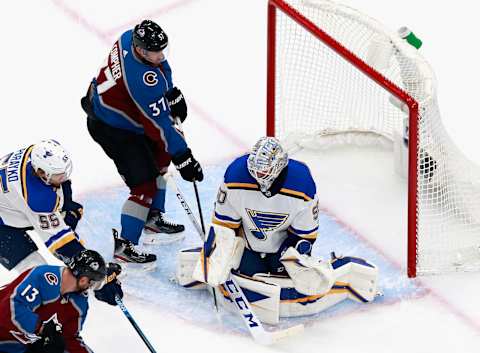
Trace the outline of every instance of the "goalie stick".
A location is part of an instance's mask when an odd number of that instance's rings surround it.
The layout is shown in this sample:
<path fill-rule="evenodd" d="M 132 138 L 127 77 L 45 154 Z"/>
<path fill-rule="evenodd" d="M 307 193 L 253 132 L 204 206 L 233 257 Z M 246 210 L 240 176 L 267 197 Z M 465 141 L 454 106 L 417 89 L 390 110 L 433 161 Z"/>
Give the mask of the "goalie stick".
<path fill-rule="evenodd" d="M 302 324 L 290 327 L 286 329 L 270 332 L 266 330 L 252 309 L 247 298 L 246 297 L 241 288 L 232 276 L 230 275 L 224 286 L 234 302 L 243 321 L 247 327 L 254 340 L 258 343 L 266 345 L 272 344 L 278 341 L 279 339 L 291 336 L 303 331 L 304 325 Z M 183 195 L 180 191 L 172 175 L 167 173 L 165 177 L 174 191 L 182 206 L 201 239 L 203 242 L 205 239 L 205 234 L 191 210 Z"/>

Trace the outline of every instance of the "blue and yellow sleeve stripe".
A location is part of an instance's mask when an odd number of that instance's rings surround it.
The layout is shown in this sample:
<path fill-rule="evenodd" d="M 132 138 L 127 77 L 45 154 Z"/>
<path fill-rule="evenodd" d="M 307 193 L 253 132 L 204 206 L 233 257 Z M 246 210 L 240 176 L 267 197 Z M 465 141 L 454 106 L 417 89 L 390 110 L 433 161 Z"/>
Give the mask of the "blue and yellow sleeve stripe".
<path fill-rule="evenodd" d="M 309 201 L 313 199 L 305 193 L 300 191 L 298 191 L 291 189 L 285 188 L 281 188 L 279 193 L 285 196 L 288 196 L 292 197 L 306 201 Z"/>
<path fill-rule="evenodd" d="M 318 235 L 318 226 L 310 230 L 301 230 L 297 229 L 292 226 L 291 226 L 286 230 L 290 233 L 304 239 L 316 239 Z"/>
<path fill-rule="evenodd" d="M 257 184 L 251 183 L 232 182 L 228 183 L 225 183 L 225 186 L 229 189 L 234 189 L 253 190 L 259 190 L 259 186 Z"/>
<path fill-rule="evenodd" d="M 214 215 L 212 219 L 212 223 L 232 229 L 238 229 L 241 225 L 241 219 L 236 219 L 217 213 L 219 212 L 214 212 Z"/>
<path fill-rule="evenodd" d="M 27 172 L 26 170 L 29 158 L 29 157 L 34 146 L 33 145 L 29 147 L 28 147 L 23 157 L 22 163 L 21 166 L 21 179 L 22 191 L 22 195 L 25 200 L 28 200 L 28 194 L 26 178 L 27 176 Z"/>
<path fill-rule="evenodd" d="M 78 235 L 69 228 L 62 230 L 51 237 L 45 242 L 46 247 L 52 252 L 53 252 L 60 248 L 64 246 L 68 243 L 72 241 L 80 241 Z"/>

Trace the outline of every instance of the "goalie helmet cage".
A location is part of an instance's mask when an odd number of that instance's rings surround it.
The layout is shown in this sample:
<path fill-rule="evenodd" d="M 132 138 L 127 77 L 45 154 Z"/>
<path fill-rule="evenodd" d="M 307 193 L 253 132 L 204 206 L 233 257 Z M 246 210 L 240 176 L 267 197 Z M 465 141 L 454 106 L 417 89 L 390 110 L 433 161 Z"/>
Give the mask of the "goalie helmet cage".
<path fill-rule="evenodd" d="M 475 271 L 480 269 L 480 173 L 477 166 L 466 159 L 449 138 L 441 122 L 436 96 L 436 81 L 431 67 L 414 47 L 377 21 L 349 7 L 328 0 L 269 0 L 268 9 L 267 134 L 301 146 L 314 147 L 318 141 L 329 136 L 350 135 L 344 141 L 352 141 L 351 135 L 380 137 L 393 142 L 395 132 L 408 128 L 408 209 L 408 276 L 463 271 Z"/>

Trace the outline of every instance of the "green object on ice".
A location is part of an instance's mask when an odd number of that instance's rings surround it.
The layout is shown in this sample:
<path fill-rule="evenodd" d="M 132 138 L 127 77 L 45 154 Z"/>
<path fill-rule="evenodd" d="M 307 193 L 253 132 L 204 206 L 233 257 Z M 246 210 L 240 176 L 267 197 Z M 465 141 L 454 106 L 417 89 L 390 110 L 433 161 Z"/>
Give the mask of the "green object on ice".
<path fill-rule="evenodd" d="M 411 30 L 406 27 L 401 27 L 398 31 L 398 33 L 402 39 L 404 39 L 411 45 L 417 49 L 418 49 L 422 46 L 422 42 Z"/>

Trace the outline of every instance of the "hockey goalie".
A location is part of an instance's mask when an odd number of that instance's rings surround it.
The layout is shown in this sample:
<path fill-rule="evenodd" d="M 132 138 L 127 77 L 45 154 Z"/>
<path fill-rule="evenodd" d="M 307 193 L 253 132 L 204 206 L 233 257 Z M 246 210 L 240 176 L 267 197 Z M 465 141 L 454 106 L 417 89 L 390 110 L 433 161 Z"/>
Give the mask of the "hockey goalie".
<path fill-rule="evenodd" d="M 233 303 L 223 285 L 231 275 L 241 287 L 259 319 L 267 324 L 278 324 L 280 317 L 293 317 L 318 313 L 344 300 L 349 299 L 365 303 L 373 301 L 377 293 L 378 268 L 364 259 L 349 257 L 336 257 L 333 253 L 331 261 L 324 261 L 311 255 L 313 244 L 317 238 L 319 209 L 315 183 L 307 166 L 299 161 L 289 158 L 279 141 L 271 137 L 263 137 L 254 146 L 251 153 L 238 158 L 229 165 L 225 173 L 223 182 L 219 189 L 214 210 L 213 220 L 203 247 L 183 250 L 178 255 L 176 276 L 180 285 L 190 288 L 219 288 L 215 292 L 219 303 L 233 310 Z"/>

